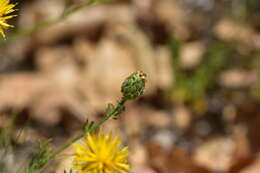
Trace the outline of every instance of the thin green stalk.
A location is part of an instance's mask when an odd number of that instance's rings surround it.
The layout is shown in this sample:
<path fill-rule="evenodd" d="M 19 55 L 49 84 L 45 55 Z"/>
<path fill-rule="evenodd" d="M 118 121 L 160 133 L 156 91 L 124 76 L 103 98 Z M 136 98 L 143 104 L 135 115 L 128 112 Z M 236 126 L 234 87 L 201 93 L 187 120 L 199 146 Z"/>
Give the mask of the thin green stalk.
<path fill-rule="evenodd" d="M 99 127 L 107 121 L 111 119 L 118 114 L 118 112 L 124 104 L 126 100 L 125 101 L 123 97 L 118 103 L 117 107 L 110 113 L 105 115 L 101 120 L 94 124 L 89 128 L 79 135 L 72 139 L 66 143 L 64 144 L 56 150 L 54 151 L 48 156 L 47 161 L 48 161 L 54 158 L 59 154 L 62 152 L 72 144 L 77 141 L 83 137 L 85 133 L 92 132 L 99 128 Z"/>
<path fill-rule="evenodd" d="M 124 104 L 126 100 L 123 96 L 118 102 L 116 107 L 111 111 L 108 108 L 105 115 L 100 121 L 90 125 L 88 124 L 85 126 L 89 126 L 84 128 L 85 129 L 82 133 L 70 140 L 47 155 L 46 157 L 39 161 L 40 165 L 39 168 L 35 169 L 30 167 L 26 170 L 26 173 L 31 173 L 40 172 L 49 161 L 53 159 L 58 155 L 64 151 L 66 149 L 72 145 L 70 144 L 72 144 L 82 138 L 87 133 L 95 131 L 97 129 L 107 121 L 114 118 L 123 111 L 124 107 Z"/>
<path fill-rule="evenodd" d="M 51 19 L 42 23 L 38 24 L 35 25 L 29 28 L 22 29 L 12 34 L 10 34 L 6 40 L 0 40 L 0 45 L 1 43 L 5 43 L 8 41 L 14 40 L 19 38 L 44 29 L 49 27 L 62 21 L 69 17 L 71 15 L 78 11 L 79 11 L 84 8 L 89 7 L 103 1 L 95 0 L 89 0 L 81 4 L 79 5 L 81 6 L 76 6 L 71 8 L 65 9 L 63 13 L 56 18 L 55 19 Z"/>

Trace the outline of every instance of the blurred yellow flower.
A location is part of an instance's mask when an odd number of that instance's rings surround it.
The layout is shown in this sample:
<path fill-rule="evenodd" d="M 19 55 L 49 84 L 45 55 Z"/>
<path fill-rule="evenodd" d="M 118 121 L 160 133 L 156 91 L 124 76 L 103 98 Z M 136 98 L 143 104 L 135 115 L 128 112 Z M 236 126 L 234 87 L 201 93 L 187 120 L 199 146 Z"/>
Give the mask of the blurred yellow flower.
<path fill-rule="evenodd" d="M 5 39 L 4 29 L 6 28 L 13 27 L 13 26 L 6 23 L 6 20 L 10 19 L 16 16 L 17 15 L 7 15 L 15 11 L 15 9 L 12 9 L 17 5 L 15 4 L 10 4 L 10 0 L 0 0 L 0 33 Z"/>
<path fill-rule="evenodd" d="M 128 147 L 120 148 L 121 140 L 118 135 L 112 136 L 113 134 L 105 135 L 101 129 L 98 134 L 94 134 L 86 133 L 84 141 L 82 144 L 73 144 L 76 151 L 76 154 L 73 159 L 73 169 L 78 173 L 126 173 L 130 168 L 127 158 L 128 156 Z"/>

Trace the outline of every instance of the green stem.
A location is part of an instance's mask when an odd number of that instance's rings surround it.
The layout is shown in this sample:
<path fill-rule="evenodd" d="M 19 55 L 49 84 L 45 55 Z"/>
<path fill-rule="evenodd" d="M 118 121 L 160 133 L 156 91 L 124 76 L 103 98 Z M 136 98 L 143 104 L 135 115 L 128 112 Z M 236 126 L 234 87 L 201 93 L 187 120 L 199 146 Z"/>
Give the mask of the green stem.
<path fill-rule="evenodd" d="M 58 155 L 62 152 L 72 144 L 77 141 L 83 137 L 84 137 L 85 133 L 92 132 L 99 128 L 102 125 L 107 121 L 111 119 L 116 115 L 119 113 L 120 113 L 120 109 L 124 106 L 125 100 L 126 102 L 125 98 L 121 98 L 118 102 L 117 106 L 116 107 L 110 114 L 106 114 L 101 120 L 91 126 L 91 128 L 90 128 L 79 135 L 75 137 L 57 149 L 51 153 L 50 153 L 46 159 L 46 163 L 57 156 Z"/>
<path fill-rule="evenodd" d="M 59 17 L 60 19 L 64 19 L 71 15 L 72 14 L 86 7 L 88 7 L 95 4 L 96 1 L 97 3 L 97 0 L 90 0 L 88 1 L 87 1 L 79 6 L 71 8 L 68 9 L 63 12 Z"/>
<path fill-rule="evenodd" d="M 39 31 L 49 27 L 60 22 L 64 20 L 71 15 L 76 12 L 86 7 L 90 7 L 90 6 L 95 4 L 95 2 L 100 2 L 96 0 L 89 0 L 78 6 L 64 10 L 64 12 L 56 18 L 55 19 L 51 19 L 42 23 L 38 24 L 35 25 L 30 28 L 23 29 L 19 30 L 18 31 L 14 33 L 9 35 L 7 39 L 8 40 L 0 40 L 0 44 L 2 43 L 6 43 L 7 41 L 14 40 L 23 36 Z"/>

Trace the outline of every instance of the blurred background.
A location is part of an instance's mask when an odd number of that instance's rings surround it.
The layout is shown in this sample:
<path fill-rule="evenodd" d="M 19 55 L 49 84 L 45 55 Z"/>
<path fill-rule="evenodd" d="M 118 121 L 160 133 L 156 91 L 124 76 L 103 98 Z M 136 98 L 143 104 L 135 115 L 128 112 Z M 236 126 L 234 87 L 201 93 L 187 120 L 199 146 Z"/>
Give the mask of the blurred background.
<path fill-rule="evenodd" d="M 69 1 L 63 0 L 23 0 L 17 6 L 17 17 L 10 22 L 16 27 L 6 33 L 13 40 L 1 41 L 0 48 L 0 172 L 13 173 L 21 171 L 32 154 L 37 151 L 38 141 L 52 138 L 52 147 L 57 146 L 79 133 L 86 119 L 95 121 L 101 118 L 104 113 L 107 103 L 115 103 L 120 96 L 121 82 L 134 71 L 141 70 L 148 74 L 145 95 L 138 100 L 127 103 L 126 110 L 118 120 L 106 123 L 104 129 L 121 132 L 124 142 L 130 149 L 131 173 L 260 173 L 260 167 L 260 47 L 260 0 L 113 0 L 83 9 L 73 14 L 63 21 L 36 32 L 19 37 L 13 37 L 14 33 L 56 17 L 62 13 Z M 43 172 L 47 173 L 61 173 L 70 166 L 72 147 L 49 165 Z M 76 0 L 72 2 L 80 4 L 84 0 Z"/>

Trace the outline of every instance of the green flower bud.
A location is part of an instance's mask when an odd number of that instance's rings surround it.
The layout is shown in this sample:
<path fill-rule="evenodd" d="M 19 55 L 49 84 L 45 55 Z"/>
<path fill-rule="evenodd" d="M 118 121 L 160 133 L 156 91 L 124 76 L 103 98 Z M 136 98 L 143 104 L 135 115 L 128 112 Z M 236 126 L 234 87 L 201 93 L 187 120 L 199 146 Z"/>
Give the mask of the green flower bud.
<path fill-rule="evenodd" d="M 131 100 L 135 99 L 143 94 L 143 93 L 145 86 L 146 78 L 146 74 L 140 71 L 136 71 L 138 72 L 135 72 L 128 77 L 126 78 L 121 87 L 121 91 L 125 100 Z"/>

